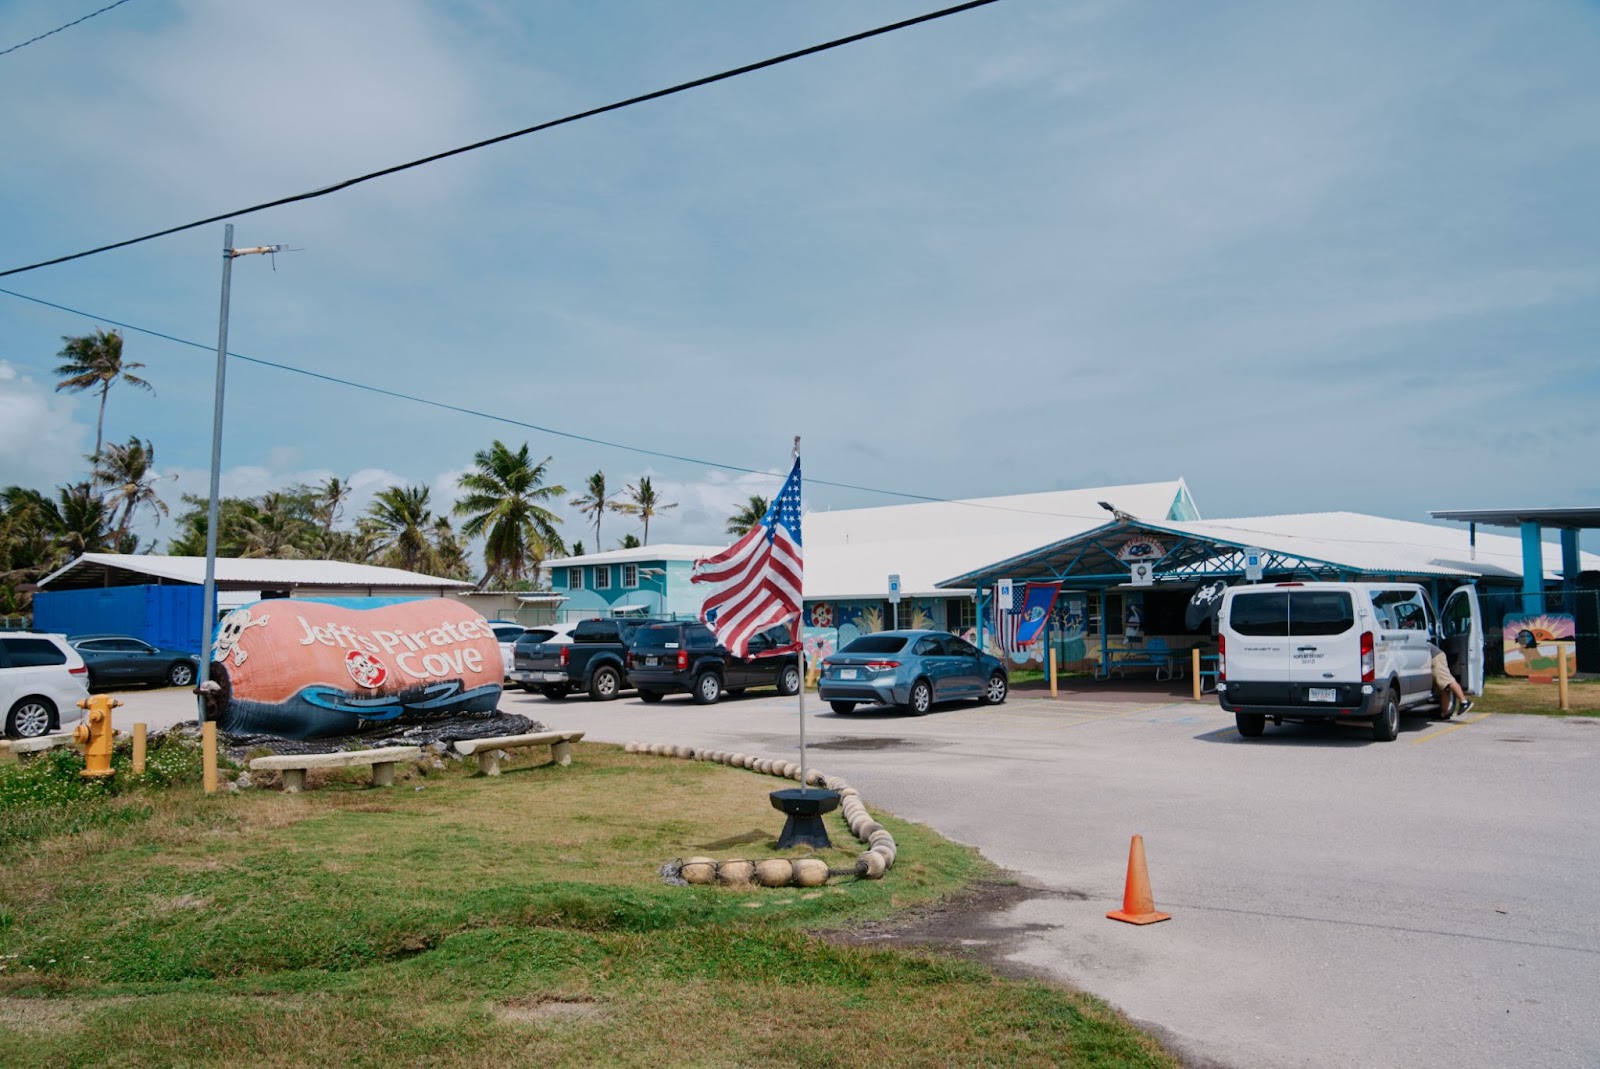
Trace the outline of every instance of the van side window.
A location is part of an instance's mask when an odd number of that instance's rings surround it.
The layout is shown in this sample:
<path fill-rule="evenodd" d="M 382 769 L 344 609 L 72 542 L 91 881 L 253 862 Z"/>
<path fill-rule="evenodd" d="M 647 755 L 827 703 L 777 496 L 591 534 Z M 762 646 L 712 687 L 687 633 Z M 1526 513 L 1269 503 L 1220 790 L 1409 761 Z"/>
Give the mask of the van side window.
<path fill-rule="evenodd" d="M 1420 590 L 1396 590 L 1375 590 L 1371 596 L 1379 628 L 1387 630 L 1427 630 L 1428 618 Z"/>

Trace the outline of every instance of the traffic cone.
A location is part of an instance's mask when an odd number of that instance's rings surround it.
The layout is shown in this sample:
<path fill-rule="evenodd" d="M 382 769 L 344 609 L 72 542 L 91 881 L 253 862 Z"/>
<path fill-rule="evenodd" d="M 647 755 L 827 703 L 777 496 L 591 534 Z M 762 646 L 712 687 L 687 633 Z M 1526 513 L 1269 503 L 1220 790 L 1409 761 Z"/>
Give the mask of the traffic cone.
<path fill-rule="evenodd" d="M 1107 918 L 1139 925 L 1148 924 L 1170 919 L 1170 915 L 1155 911 L 1146 864 L 1142 835 L 1132 835 L 1122 910 L 1110 911 Z"/>

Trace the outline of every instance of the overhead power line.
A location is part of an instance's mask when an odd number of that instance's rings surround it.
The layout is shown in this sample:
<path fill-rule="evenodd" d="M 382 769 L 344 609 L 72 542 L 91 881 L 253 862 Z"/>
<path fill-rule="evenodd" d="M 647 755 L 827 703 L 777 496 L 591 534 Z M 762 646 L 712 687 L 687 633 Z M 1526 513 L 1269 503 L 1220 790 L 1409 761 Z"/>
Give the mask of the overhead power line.
<path fill-rule="evenodd" d="M 4 56 L 75 26 L 124 4 L 130 0 L 117 0 L 113 3 L 47 32 L 0 51 L 0 56 Z"/>
<path fill-rule="evenodd" d="M 961 4 L 832 40 L 788 53 L 562 117 L 348 179 L 314 190 L 268 201 L 125 240 L 3 271 L 1 278 L 126 247 L 224 220 L 233 219 L 275 207 L 327 196 L 363 183 L 549 129 L 701 87 L 991 4 L 999 0 L 970 0 Z"/>
<path fill-rule="evenodd" d="M 518 427 L 557 437 L 632 453 L 740 473 L 783 478 L 781 473 L 618 442 L 537 424 L 469 407 L 431 399 L 303 368 L 229 351 L 228 356 L 238 360 L 400 400 Z M 808 477 L 808 483 L 928 503 L 946 503 L 1013 513 L 1071 519 L 1101 519 L 1100 514 L 1078 514 L 1041 511 L 912 493 Z M 196 349 L 213 352 L 217 347 L 6 289 L 0 287 L 0 294 Z"/>

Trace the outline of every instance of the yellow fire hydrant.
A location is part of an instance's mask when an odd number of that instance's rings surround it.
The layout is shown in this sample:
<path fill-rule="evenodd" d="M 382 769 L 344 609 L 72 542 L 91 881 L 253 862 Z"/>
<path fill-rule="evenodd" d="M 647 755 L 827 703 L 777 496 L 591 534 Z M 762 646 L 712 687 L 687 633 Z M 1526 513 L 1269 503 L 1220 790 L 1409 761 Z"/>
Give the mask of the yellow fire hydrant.
<path fill-rule="evenodd" d="M 95 695 L 78 702 L 77 706 L 88 711 L 86 718 L 74 729 L 73 738 L 84 749 L 85 769 L 79 774 L 84 777 L 101 778 L 113 775 L 111 764 L 114 736 L 111 717 L 112 708 L 123 705 L 121 701 L 106 695 Z"/>

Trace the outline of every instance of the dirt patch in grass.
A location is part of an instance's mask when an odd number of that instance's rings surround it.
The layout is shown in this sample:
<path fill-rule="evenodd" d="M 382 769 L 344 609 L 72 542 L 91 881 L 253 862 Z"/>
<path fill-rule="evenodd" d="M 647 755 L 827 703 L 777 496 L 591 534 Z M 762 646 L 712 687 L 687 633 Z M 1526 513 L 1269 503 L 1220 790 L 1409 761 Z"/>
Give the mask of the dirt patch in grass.
<path fill-rule="evenodd" d="M 1023 882 L 1010 875 L 980 881 L 959 894 L 928 905 L 906 909 L 884 919 L 865 921 L 845 931 L 821 931 L 813 933 L 838 945 L 851 946 L 921 948 L 980 962 L 1000 975 L 1021 979 L 1050 979 L 1046 972 L 1008 960 L 1019 943 L 1031 933 L 1044 930 L 1049 926 L 1011 922 L 1004 915 L 1020 904 L 1043 898 L 1084 898 L 1081 894 L 1053 890 Z"/>
<path fill-rule="evenodd" d="M 567 998 L 550 995 L 535 995 L 506 1000 L 495 1006 L 495 1013 L 501 1019 L 509 1022 L 541 1025 L 556 1022 L 587 1022 L 597 1020 L 604 1016 L 604 1009 L 598 1001 L 579 997 Z"/>

